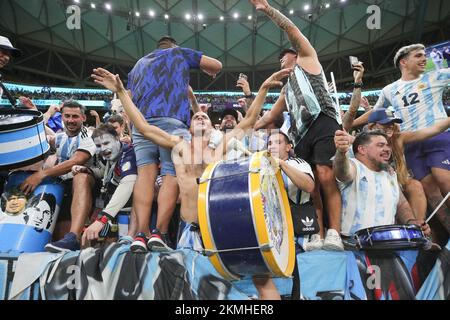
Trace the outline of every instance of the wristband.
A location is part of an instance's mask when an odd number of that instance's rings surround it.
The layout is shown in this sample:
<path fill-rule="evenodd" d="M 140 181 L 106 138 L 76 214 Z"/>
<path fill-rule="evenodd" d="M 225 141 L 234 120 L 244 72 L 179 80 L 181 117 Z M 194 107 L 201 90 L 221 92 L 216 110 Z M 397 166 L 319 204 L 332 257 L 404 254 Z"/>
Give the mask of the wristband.
<path fill-rule="evenodd" d="M 252 92 L 250 95 L 247 95 L 243 96 L 247 99 L 251 99 L 255 97 L 254 96 Z"/>
<path fill-rule="evenodd" d="M 354 83 L 354 88 L 362 88 L 363 87 L 363 83 L 361 82 L 357 83 Z"/>
<path fill-rule="evenodd" d="M 108 218 L 108 217 L 104 215 L 102 216 L 97 218 L 96 221 L 98 221 L 105 225 L 108 224 L 109 219 Z"/>

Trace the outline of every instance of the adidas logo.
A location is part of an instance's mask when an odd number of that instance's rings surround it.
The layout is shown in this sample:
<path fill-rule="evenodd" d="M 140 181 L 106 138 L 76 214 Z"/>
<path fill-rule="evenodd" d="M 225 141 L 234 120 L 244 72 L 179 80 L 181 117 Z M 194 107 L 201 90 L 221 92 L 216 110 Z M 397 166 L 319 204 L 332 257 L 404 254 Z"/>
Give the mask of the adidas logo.
<path fill-rule="evenodd" d="M 314 219 L 308 219 L 310 218 L 306 217 L 306 220 L 301 219 L 302 223 L 307 227 L 311 227 L 314 221 L 312 220 Z"/>
<path fill-rule="evenodd" d="M 450 165 L 450 160 L 448 159 L 447 159 L 443 161 L 442 160 L 442 164 Z"/>

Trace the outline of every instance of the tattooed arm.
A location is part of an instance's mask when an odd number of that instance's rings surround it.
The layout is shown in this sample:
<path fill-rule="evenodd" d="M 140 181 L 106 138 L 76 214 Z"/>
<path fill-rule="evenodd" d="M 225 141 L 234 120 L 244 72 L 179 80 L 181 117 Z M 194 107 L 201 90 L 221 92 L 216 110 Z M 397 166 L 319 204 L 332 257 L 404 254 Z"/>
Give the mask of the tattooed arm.
<path fill-rule="evenodd" d="M 333 163 L 333 169 L 336 177 L 340 182 L 347 183 L 353 181 L 356 175 L 356 169 L 353 163 L 349 159 L 346 154 L 351 146 L 351 136 L 347 133 L 343 131 L 338 130 L 335 134 L 335 144 L 337 151 Z"/>
<path fill-rule="evenodd" d="M 342 125 L 345 131 L 349 132 L 352 128 L 354 119 L 355 119 L 358 110 L 361 102 L 361 87 L 356 88 L 355 86 L 352 96 L 349 109 L 345 114 L 342 120 Z M 353 66 L 355 70 L 354 73 L 354 79 L 355 83 L 361 83 L 364 72 L 364 68 L 361 62 Z"/>
<path fill-rule="evenodd" d="M 312 46 L 307 38 L 303 35 L 295 24 L 288 18 L 279 11 L 268 4 L 267 0 L 250 0 L 257 10 L 264 12 L 271 20 L 287 33 L 287 35 L 294 49 L 298 52 L 300 57 L 311 57 L 318 61 L 317 54 L 315 50 Z"/>

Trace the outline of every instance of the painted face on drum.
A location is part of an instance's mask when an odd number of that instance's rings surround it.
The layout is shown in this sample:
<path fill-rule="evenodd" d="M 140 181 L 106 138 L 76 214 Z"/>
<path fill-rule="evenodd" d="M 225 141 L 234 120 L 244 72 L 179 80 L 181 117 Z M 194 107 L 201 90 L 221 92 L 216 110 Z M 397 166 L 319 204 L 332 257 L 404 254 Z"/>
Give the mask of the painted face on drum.
<path fill-rule="evenodd" d="M 7 199 L 5 211 L 10 214 L 16 215 L 21 213 L 24 209 L 27 202 L 27 200 L 25 196 L 12 195 Z"/>
<path fill-rule="evenodd" d="M 278 133 L 270 135 L 268 143 L 268 150 L 273 156 L 278 158 L 282 160 L 287 160 L 289 157 L 289 153 L 292 147 L 287 139 L 284 135 L 280 133 Z"/>
<path fill-rule="evenodd" d="M 121 148 L 121 144 L 120 141 L 110 134 L 104 134 L 99 137 L 94 138 L 94 142 L 97 148 L 97 153 L 104 159 L 108 161 L 113 161 L 117 159 L 120 153 Z"/>
<path fill-rule="evenodd" d="M 66 131 L 69 136 L 76 136 L 80 131 L 82 127 L 84 122 L 86 121 L 86 117 L 79 108 L 73 108 L 65 107 L 62 112 L 62 118 L 64 125 Z"/>
<path fill-rule="evenodd" d="M 11 56 L 9 52 L 5 50 L 1 49 L 0 50 L 0 69 L 4 68 L 9 62 L 11 58 Z"/>
<path fill-rule="evenodd" d="M 46 229 L 48 228 L 52 217 L 52 214 L 50 206 L 46 201 L 40 201 L 36 206 L 27 210 L 28 215 L 31 217 L 30 225 L 34 226 L 37 230 L 41 230 Z"/>

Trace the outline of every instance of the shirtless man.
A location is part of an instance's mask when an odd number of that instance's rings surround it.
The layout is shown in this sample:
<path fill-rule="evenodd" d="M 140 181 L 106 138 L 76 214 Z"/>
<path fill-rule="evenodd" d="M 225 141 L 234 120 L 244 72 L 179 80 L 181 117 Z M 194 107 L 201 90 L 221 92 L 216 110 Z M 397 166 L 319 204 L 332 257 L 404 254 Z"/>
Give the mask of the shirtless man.
<path fill-rule="evenodd" d="M 210 133 L 213 129 L 211 122 L 207 114 L 201 111 L 194 114 L 191 122 L 190 131 L 193 139 L 190 143 L 177 136 L 173 136 L 158 128 L 149 124 L 135 106 L 126 91 L 118 75 L 114 75 L 102 68 L 94 69 L 93 78 L 95 82 L 116 93 L 121 101 L 126 112 L 136 127 L 143 136 L 161 147 L 172 149 L 172 156 L 180 189 L 181 205 L 181 217 L 188 224 L 198 223 L 198 211 L 197 200 L 199 187 L 196 180 L 201 177 L 207 165 L 223 158 L 227 150 L 226 145 L 232 138 L 241 139 L 247 130 L 253 128 L 270 87 L 282 86 L 281 79 L 287 77 L 292 70 L 284 69 L 271 75 L 262 85 L 252 105 L 249 109 L 244 119 L 231 131 L 226 134 L 221 144 L 214 151 L 208 146 Z M 278 291 L 270 278 L 253 278 L 261 299 L 280 299 Z"/>

